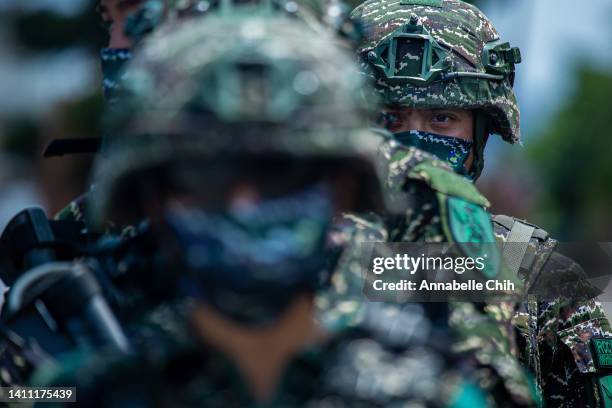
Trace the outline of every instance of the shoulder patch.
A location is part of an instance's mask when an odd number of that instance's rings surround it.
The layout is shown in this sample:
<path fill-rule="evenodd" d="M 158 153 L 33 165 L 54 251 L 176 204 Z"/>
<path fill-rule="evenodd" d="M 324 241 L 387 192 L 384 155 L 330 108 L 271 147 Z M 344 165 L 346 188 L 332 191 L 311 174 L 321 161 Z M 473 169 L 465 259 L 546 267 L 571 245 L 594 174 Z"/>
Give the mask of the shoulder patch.
<path fill-rule="evenodd" d="M 496 276 L 499 270 L 501 260 L 499 252 L 497 248 L 490 215 L 480 206 L 473 203 L 457 197 L 440 195 L 439 194 L 443 211 L 443 226 L 452 239 L 452 241 L 461 247 L 465 254 L 473 258 L 482 257 L 486 259 L 487 266 L 483 271 L 487 277 L 492 278 Z"/>
<path fill-rule="evenodd" d="M 598 373 L 598 366 L 606 368 L 606 364 L 610 362 L 609 356 L 605 356 L 612 350 L 612 337 L 610 337 L 610 327 L 609 322 L 601 306 L 594 300 L 576 303 L 569 298 L 554 300 L 555 308 L 564 308 L 571 307 L 570 303 L 574 304 L 574 311 L 570 310 L 567 322 L 558 319 L 555 314 L 547 313 L 542 316 L 544 320 L 558 323 L 544 326 L 541 331 L 543 336 L 552 338 L 557 337 L 571 352 L 577 367 L 581 373 Z M 570 327 L 559 330 L 559 324 Z M 553 302 L 545 302 L 549 305 Z"/>
<path fill-rule="evenodd" d="M 434 190 L 451 196 L 455 196 L 482 207 L 489 207 L 490 203 L 477 189 L 473 183 L 463 177 L 456 174 L 450 170 L 436 166 L 429 161 L 425 161 L 418 164 L 412 169 L 408 175 L 409 178 L 423 181 L 430 185 Z"/>
<path fill-rule="evenodd" d="M 591 338 L 591 344 L 593 352 L 594 361 L 596 368 L 601 369 L 612 369 L 612 338 Z"/>
<path fill-rule="evenodd" d="M 495 243 L 491 221 L 489 214 L 481 207 L 470 202 L 456 197 L 450 196 L 446 199 L 450 230 L 456 242 L 477 243 Z"/>

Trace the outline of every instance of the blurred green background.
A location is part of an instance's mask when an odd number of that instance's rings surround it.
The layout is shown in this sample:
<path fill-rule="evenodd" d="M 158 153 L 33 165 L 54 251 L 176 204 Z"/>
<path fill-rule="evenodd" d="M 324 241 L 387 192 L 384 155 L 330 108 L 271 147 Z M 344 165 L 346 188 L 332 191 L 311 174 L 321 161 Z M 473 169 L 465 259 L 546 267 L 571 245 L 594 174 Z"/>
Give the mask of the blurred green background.
<path fill-rule="evenodd" d="M 478 184 L 493 203 L 493 211 L 516 216 L 540 225 L 562 241 L 612 240 L 612 116 L 610 100 L 612 93 L 612 55 L 610 48 L 612 13 L 612 1 L 594 0 L 577 6 L 570 0 L 515 0 L 511 2 L 482 0 L 474 2 L 488 14 L 504 38 L 521 47 L 524 59 L 517 72 L 517 92 L 522 110 L 523 146 L 509 146 L 493 137 L 488 147 L 485 174 Z M 96 11 L 96 2 L 84 0 L 45 1 L 41 0 L 5 0 L 0 3 L 0 228 L 19 209 L 32 204 L 43 205 L 51 215 L 86 190 L 91 156 L 79 155 L 42 159 L 41 152 L 52 138 L 100 137 L 99 111 L 102 107 L 99 49 L 106 44 L 107 36 Z"/>

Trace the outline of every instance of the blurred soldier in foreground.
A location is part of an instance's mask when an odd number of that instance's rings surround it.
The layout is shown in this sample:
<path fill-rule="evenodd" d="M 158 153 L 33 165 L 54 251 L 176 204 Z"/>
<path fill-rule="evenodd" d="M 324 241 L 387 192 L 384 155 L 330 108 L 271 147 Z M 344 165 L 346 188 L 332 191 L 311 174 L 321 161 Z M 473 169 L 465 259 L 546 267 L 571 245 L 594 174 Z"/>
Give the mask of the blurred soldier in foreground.
<path fill-rule="evenodd" d="M 165 29 L 152 36 L 129 70 L 128 94 L 114 115 L 107 159 L 100 162 L 94 199 L 90 203 L 95 222 L 111 219 L 123 225 L 147 218 L 158 249 L 149 255 L 160 267 L 149 278 L 165 280 L 167 290 L 191 301 L 179 302 L 164 319 L 150 319 L 142 323 L 142 339 L 133 341 L 135 352 L 128 356 L 106 353 L 78 358 L 58 369 L 41 370 L 36 381 L 46 384 L 77 384 L 77 400 L 84 406 L 247 406 L 251 405 L 294 406 L 328 404 L 334 406 L 370 406 L 415 404 L 419 406 L 483 406 L 498 400 L 478 385 L 471 350 L 450 352 L 451 334 L 445 305 L 439 311 L 416 304 L 404 309 L 371 308 L 359 325 L 330 332 L 314 322 L 314 295 L 329 285 L 338 246 L 326 242 L 334 216 L 342 212 L 388 212 L 372 159 L 381 138 L 360 126 L 368 111 L 357 101 L 362 84 L 347 55 L 330 37 L 318 35 L 289 19 L 231 15 L 196 20 Z M 389 336 L 387 324 L 404 315 L 423 329 L 419 335 Z M 412 180 L 413 188 L 432 194 L 429 185 Z"/>
<path fill-rule="evenodd" d="M 104 97 L 108 106 L 114 106 L 121 96 L 123 89 L 125 67 L 132 58 L 133 51 L 138 48 L 144 39 L 164 23 L 177 24 L 193 18 L 200 18 L 216 12 L 231 13 L 235 7 L 245 5 L 256 11 L 273 12 L 286 15 L 308 25 L 313 30 L 320 33 L 339 32 L 341 36 L 356 39 L 360 34 L 349 20 L 350 7 L 341 1 L 335 0 L 318 1 L 270 0 L 235 1 L 179 0 L 100 0 L 98 6 L 103 24 L 107 27 L 109 40 L 107 46 L 100 50 L 100 62 L 103 80 L 102 85 Z M 88 193 L 76 198 L 54 216 L 57 220 L 82 221 L 88 224 L 87 215 Z M 134 229 L 128 228 L 121 231 L 128 236 Z"/>
<path fill-rule="evenodd" d="M 398 142 L 433 153 L 469 180 L 476 180 L 484 167 L 484 148 L 490 134 L 498 134 L 508 143 L 520 141 L 519 111 L 513 90 L 515 65 L 521 61 L 519 50 L 502 41 L 491 23 L 477 8 L 458 0 L 421 0 L 394 2 L 383 0 L 368 0 L 353 11 L 354 19 L 363 26 L 365 38 L 358 51 L 363 69 L 375 82 L 377 94 L 383 98 L 385 106 L 379 117 L 379 125 L 392 132 Z M 508 265 L 524 282 L 529 296 L 522 305 L 514 310 L 490 304 L 484 307 L 499 320 L 500 326 L 510 329 L 507 334 L 511 340 L 517 332 L 518 355 L 533 372 L 548 406 L 601 406 L 612 403 L 612 382 L 605 352 L 602 357 L 593 350 L 607 350 L 612 344 L 610 325 L 595 297 L 598 293 L 588 282 L 583 270 L 573 261 L 555 251 L 556 241 L 540 228 L 509 216 L 498 215 L 491 217 L 496 238 L 503 246 L 503 255 Z M 447 211 L 462 210 L 449 201 Z M 455 240 L 461 241 L 462 231 L 453 231 Z"/>

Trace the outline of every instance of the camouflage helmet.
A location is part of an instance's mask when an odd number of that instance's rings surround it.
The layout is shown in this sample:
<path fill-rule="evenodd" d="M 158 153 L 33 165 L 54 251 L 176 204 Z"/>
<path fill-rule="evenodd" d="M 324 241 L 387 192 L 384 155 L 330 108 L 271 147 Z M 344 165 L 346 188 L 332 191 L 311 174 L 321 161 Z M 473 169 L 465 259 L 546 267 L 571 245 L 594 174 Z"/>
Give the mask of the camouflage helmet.
<path fill-rule="evenodd" d="M 138 48 L 143 40 L 157 29 L 165 24 L 176 24 L 194 18 L 203 18 L 212 14 L 241 15 L 282 15 L 305 24 L 314 31 L 326 35 L 330 33 L 338 34 L 355 45 L 361 37 L 361 29 L 349 17 L 351 9 L 343 0 L 144 0 L 128 13 L 121 28 L 125 36 L 130 39 L 129 48 L 102 48 L 101 59 L 104 95 L 109 104 L 114 104 L 122 95 L 124 81 L 117 81 L 123 74 L 126 65 L 132 57 L 132 51 Z"/>
<path fill-rule="evenodd" d="M 220 157 L 237 157 L 278 154 L 297 160 L 315 158 L 343 163 L 343 168 L 352 170 L 365 195 L 382 197 L 374 161 L 380 139 L 367 130 L 366 120 L 372 112 L 362 96 L 364 83 L 349 51 L 338 46 L 334 38 L 316 33 L 292 20 L 278 16 L 212 15 L 205 19 L 195 19 L 161 27 L 146 39 L 126 71 L 125 80 L 126 92 L 119 106 L 109 112 L 103 158 L 96 165 L 94 179 L 96 186 L 91 208 L 94 222 L 112 219 L 115 211 L 125 209 L 134 203 L 135 198 L 129 187 L 138 172 L 156 167 L 182 164 L 192 166 Z"/>
<path fill-rule="evenodd" d="M 364 37 L 358 49 L 361 63 L 366 73 L 375 79 L 376 90 L 387 104 L 427 109 L 446 108 L 474 109 L 485 114 L 480 118 L 485 124 L 476 122 L 476 162 L 480 161 L 486 138 L 490 133 L 500 134 L 505 141 L 512 143 L 520 141 L 519 111 L 513 88 L 516 64 L 521 61 L 520 50 L 503 41 L 487 17 L 476 7 L 459 0 L 367 0 L 353 11 L 352 18 L 360 23 L 364 33 Z"/>
<path fill-rule="evenodd" d="M 126 35 L 137 41 L 143 38 L 152 32 L 164 22 L 182 20 L 187 18 L 208 15 L 212 13 L 223 14 L 248 14 L 257 13 L 266 14 L 275 13 L 298 19 L 313 29 L 318 32 L 331 30 L 355 41 L 361 37 L 360 29 L 349 19 L 350 7 L 342 0 L 145 0 L 128 18 L 124 28 Z"/>

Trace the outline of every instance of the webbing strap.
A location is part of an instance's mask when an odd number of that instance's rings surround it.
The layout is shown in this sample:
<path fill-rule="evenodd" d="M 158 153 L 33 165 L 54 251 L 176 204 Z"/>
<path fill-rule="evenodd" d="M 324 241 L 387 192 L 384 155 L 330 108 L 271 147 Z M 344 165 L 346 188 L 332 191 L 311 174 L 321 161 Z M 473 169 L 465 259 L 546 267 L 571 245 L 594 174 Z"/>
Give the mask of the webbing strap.
<path fill-rule="evenodd" d="M 515 220 L 514 224 L 513 224 L 507 239 L 503 247 L 503 255 L 511 271 L 517 274 L 527 250 L 529 241 L 534 233 L 535 229 L 534 227 Z"/>

